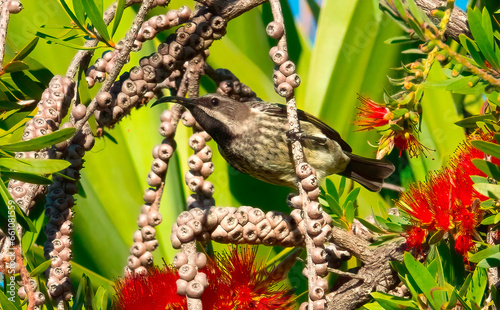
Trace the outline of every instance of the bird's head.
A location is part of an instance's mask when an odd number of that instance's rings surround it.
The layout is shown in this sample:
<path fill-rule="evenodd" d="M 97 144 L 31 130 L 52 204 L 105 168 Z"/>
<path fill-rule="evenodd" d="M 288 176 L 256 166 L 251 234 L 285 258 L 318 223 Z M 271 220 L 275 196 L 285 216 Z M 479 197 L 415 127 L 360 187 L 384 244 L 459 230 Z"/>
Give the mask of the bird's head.
<path fill-rule="evenodd" d="M 166 97 L 161 99 L 161 102 L 172 102 L 180 104 L 188 109 L 196 120 L 201 126 L 205 130 L 217 141 L 219 139 L 230 139 L 245 129 L 241 127 L 250 114 L 250 108 L 244 103 L 219 94 L 208 94 L 195 99 L 179 97 Z"/>

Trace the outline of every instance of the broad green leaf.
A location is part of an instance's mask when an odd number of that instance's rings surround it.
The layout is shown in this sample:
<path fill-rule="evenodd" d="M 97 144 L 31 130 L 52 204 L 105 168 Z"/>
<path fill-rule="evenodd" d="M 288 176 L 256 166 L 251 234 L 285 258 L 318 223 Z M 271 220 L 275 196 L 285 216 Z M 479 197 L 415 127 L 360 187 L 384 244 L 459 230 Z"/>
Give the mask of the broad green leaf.
<path fill-rule="evenodd" d="M 488 176 L 496 180 L 500 180 L 500 167 L 488 161 L 480 159 L 473 159 L 472 162 L 476 167 Z"/>
<path fill-rule="evenodd" d="M 495 143 L 477 140 L 472 140 L 471 143 L 474 147 L 484 152 L 497 158 L 500 158 L 500 145 Z"/>
<path fill-rule="evenodd" d="M 21 152 L 34 151 L 42 149 L 53 145 L 66 140 L 70 138 L 74 134 L 76 130 L 75 128 L 67 128 L 56 131 L 50 134 L 35 138 L 28 141 L 24 141 L 12 143 L 8 144 L 0 145 L 0 149 L 5 151 L 16 152 Z"/>
<path fill-rule="evenodd" d="M 499 214 L 500 214 L 500 213 L 497 213 L 496 215 L 493 215 L 485 217 L 481 222 L 481 225 L 490 225 L 496 223 L 497 215 Z"/>
<path fill-rule="evenodd" d="M 467 301 L 475 303 L 477 305 L 481 305 L 481 302 L 485 296 L 484 295 L 488 282 L 487 274 L 486 269 L 482 268 L 476 268 L 472 276 L 472 280 L 469 286 L 466 296 Z"/>
<path fill-rule="evenodd" d="M 465 118 L 459 121 L 455 122 L 456 125 L 466 128 L 477 128 L 477 124 L 475 124 L 479 121 L 495 123 L 496 121 L 493 115 L 488 113 L 488 114 L 481 115 L 477 115 Z"/>
<path fill-rule="evenodd" d="M 99 9 L 94 0 L 81 0 L 86 12 L 88 17 L 97 31 L 107 44 L 111 44 L 112 43 L 108 32 L 106 24 L 104 22 L 102 14 Z"/>
<path fill-rule="evenodd" d="M 29 69 L 29 66 L 25 63 L 21 61 L 14 61 L 14 60 L 5 65 L 4 70 L 7 73 L 11 73 L 25 70 Z"/>
<path fill-rule="evenodd" d="M 484 259 L 480 261 L 477 265 L 477 267 L 486 268 L 490 268 L 499 267 L 500 265 L 500 253 L 495 253 Z"/>
<path fill-rule="evenodd" d="M 418 305 L 412 300 L 406 299 L 408 298 L 399 297 L 379 292 L 374 292 L 370 294 L 379 304 L 383 306 L 382 310 L 383 309 L 390 310 L 394 310 L 409 309 L 407 310 L 415 309 L 415 310 L 419 309 Z"/>
<path fill-rule="evenodd" d="M 36 277 L 45 271 L 51 264 L 52 260 L 50 259 L 49 259 L 38 265 L 35 269 L 30 272 L 30 277 Z"/>
<path fill-rule="evenodd" d="M 490 198 L 496 198 L 500 197 L 500 185 L 495 184 L 479 183 L 473 185 L 474 189 L 476 190 L 483 195 L 489 197 L 492 195 L 493 197 Z"/>
<path fill-rule="evenodd" d="M 0 158 L 0 166 L 8 169 L 17 171 L 22 172 L 38 174 L 51 174 L 63 170 L 68 167 L 70 163 L 64 160 L 52 159 L 43 159 L 25 158 L 21 159 L 11 158 Z"/>
<path fill-rule="evenodd" d="M 35 36 L 32 40 L 17 53 L 16 54 L 12 60 L 13 61 L 20 61 L 24 59 L 33 51 L 37 44 L 39 40 L 39 38 Z"/>
<path fill-rule="evenodd" d="M 111 37 L 113 37 L 118 27 L 120 22 L 123 15 L 123 11 L 125 10 L 125 6 L 126 0 L 118 0 L 117 2 L 117 6 L 115 16 L 113 22 L 113 26 L 111 34 Z"/>
<path fill-rule="evenodd" d="M 17 172 L 5 171 L 0 171 L 1 175 L 8 178 L 9 179 L 13 179 L 29 183 L 36 184 L 47 185 L 52 184 L 52 180 L 48 178 L 36 174 L 26 173 Z"/>
<path fill-rule="evenodd" d="M 346 179 L 345 177 L 341 177 L 338 189 L 339 201 L 340 199 L 340 198 L 343 194 L 345 189 L 346 183 Z"/>
<path fill-rule="evenodd" d="M 439 286 L 435 281 L 433 276 L 429 272 L 420 262 L 416 261 L 410 253 L 404 253 L 404 262 L 407 269 L 410 274 L 431 304 L 434 309 L 441 309 L 441 307 L 445 301 L 444 296 L 446 295 L 442 292 L 436 291 L 433 289 Z"/>

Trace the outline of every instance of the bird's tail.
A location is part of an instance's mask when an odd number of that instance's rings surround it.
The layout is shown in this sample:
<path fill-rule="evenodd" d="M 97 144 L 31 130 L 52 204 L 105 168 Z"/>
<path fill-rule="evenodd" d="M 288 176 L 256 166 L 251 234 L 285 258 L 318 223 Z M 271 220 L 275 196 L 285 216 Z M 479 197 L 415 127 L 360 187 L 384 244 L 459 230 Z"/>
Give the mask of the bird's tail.
<path fill-rule="evenodd" d="M 389 177 L 394 172 L 395 168 L 391 162 L 383 160 L 371 159 L 345 152 L 345 153 L 351 160 L 347 166 L 345 171 L 339 174 L 349 178 L 357 182 L 366 188 L 371 191 L 377 192 L 381 190 L 385 178 Z"/>

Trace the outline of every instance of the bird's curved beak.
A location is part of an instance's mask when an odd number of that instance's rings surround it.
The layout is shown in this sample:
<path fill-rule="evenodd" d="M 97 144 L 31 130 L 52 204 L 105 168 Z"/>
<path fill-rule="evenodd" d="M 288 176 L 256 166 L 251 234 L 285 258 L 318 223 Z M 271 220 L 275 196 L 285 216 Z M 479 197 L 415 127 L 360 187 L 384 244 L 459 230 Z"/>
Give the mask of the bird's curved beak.
<path fill-rule="evenodd" d="M 192 99 L 176 96 L 171 96 L 167 97 L 163 97 L 159 99 L 154 103 L 150 106 L 152 107 L 161 103 L 168 102 L 177 103 L 187 108 L 194 106 L 194 103 Z"/>

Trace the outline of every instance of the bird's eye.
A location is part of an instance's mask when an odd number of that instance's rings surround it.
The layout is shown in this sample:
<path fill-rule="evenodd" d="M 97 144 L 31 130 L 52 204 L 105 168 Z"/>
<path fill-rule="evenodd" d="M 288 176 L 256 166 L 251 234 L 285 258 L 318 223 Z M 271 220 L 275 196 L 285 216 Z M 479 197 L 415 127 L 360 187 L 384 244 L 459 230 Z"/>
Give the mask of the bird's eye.
<path fill-rule="evenodd" d="M 212 98 L 211 101 L 210 100 L 212 106 L 216 106 L 219 105 L 219 99 L 215 98 Z"/>

